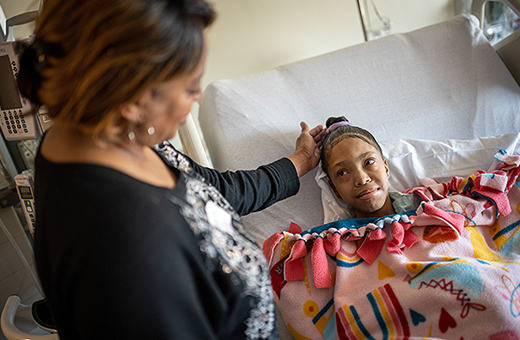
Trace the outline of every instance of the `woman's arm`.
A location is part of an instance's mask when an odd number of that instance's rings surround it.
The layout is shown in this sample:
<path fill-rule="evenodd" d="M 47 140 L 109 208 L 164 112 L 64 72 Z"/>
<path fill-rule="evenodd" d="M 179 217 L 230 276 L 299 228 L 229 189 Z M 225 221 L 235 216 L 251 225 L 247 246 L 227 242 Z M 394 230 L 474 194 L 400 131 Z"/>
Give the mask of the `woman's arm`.
<path fill-rule="evenodd" d="M 255 170 L 244 170 L 220 172 L 210 168 L 203 167 L 189 159 L 191 165 L 195 171 L 205 178 L 207 182 L 215 186 L 232 205 L 239 215 L 244 215 L 264 209 L 276 202 L 296 194 L 299 189 L 299 178 L 316 167 L 319 161 L 319 148 L 324 135 L 324 130 L 321 125 L 309 130 L 308 124 L 301 122 L 302 131 L 296 142 L 295 152 L 287 158 L 283 158 L 272 163 L 261 166 Z"/>

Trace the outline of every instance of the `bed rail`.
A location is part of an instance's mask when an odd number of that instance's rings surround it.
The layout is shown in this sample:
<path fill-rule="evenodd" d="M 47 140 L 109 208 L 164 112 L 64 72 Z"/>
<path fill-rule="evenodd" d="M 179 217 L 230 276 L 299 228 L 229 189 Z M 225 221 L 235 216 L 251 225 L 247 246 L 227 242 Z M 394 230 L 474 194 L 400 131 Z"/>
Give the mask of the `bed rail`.
<path fill-rule="evenodd" d="M 472 14 L 476 16 L 479 20 L 481 24 L 481 29 L 483 26 L 483 22 L 482 17 L 483 19 L 484 15 L 485 4 L 491 0 L 473 0 L 472 2 L 472 6 L 471 10 Z M 492 0 L 504 3 L 512 9 L 518 14 L 516 15 L 520 15 L 520 0 Z"/>
<path fill-rule="evenodd" d="M 183 147 L 183 151 L 196 162 L 201 165 L 208 167 L 212 165 L 208 157 L 203 144 L 201 135 L 198 130 L 191 113 L 187 116 L 186 123 L 180 127 L 178 131 L 181 143 Z"/>
<path fill-rule="evenodd" d="M 502 60 L 516 81 L 520 86 L 520 58 L 517 56 L 520 56 L 520 30 L 518 30 L 493 46 L 495 50 Z M 473 0 L 471 12 L 479 19 L 481 28 L 483 28 L 484 20 L 483 21 L 485 5 L 488 0 Z M 520 0 L 493 0 L 496 1 L 500 1 L 508 6 L 520 17 Z"/>

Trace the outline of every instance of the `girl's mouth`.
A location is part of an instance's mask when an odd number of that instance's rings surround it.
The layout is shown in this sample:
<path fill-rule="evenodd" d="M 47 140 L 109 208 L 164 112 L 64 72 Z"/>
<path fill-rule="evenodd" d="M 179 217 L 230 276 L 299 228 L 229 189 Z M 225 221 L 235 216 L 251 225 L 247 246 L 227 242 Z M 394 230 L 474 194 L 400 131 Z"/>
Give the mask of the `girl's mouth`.
<path fill-rule="evenodd" d="M 355 197 L 363 200 L 367 200 L 371 199 L 378 194 L 380 189 L 377 187 L 373 188 L 372 188 L 364 190 L 359 194 Z"/>

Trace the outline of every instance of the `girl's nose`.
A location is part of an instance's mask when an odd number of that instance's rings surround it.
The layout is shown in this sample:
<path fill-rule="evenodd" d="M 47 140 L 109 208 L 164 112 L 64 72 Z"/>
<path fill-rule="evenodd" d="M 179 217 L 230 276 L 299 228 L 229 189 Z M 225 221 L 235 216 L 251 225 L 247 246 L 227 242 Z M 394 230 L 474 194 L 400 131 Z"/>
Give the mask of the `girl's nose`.
<path fill-rule="evenodd" d="M 358 171 L 357 176 L 356 174 L 355 185 L 357 186 L 361 186 L 366 184 L 370 182 L 371 178 L 370 177 L 366 172 L 362 171 Z"/>

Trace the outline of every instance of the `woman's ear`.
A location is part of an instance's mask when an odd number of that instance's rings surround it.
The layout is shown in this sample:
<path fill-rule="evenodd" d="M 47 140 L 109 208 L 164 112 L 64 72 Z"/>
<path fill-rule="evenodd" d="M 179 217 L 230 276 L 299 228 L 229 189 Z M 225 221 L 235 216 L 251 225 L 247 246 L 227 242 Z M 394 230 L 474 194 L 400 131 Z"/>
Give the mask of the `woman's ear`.
<path fill-rule="evenodd" d="M 390 179 L 390 174 L 389 167 L 387 161 L 387 159 L 384 159 L 384 163 L 388 179 L 389 177 Z"/>
<path fill-rule="evenodd" d="M 136 103 L 124 103 L 126 104 L 122 104 L 119 108 L 121 116 L 125 119 L 131 123 L 136 124 L 138 124 L 142 119 L 142 113 L 140 108 L 138 104 Z"/>
<path fill-rule="evenodd" d="M 149 106 L 152 95 L 152 90 L 146 90 L 137 100 L 122 104 L 119 109 L 122 117 L 131 123 L 136 125 L 142 123 L 145 118 L 146 118 L 147 106 Z"/>

